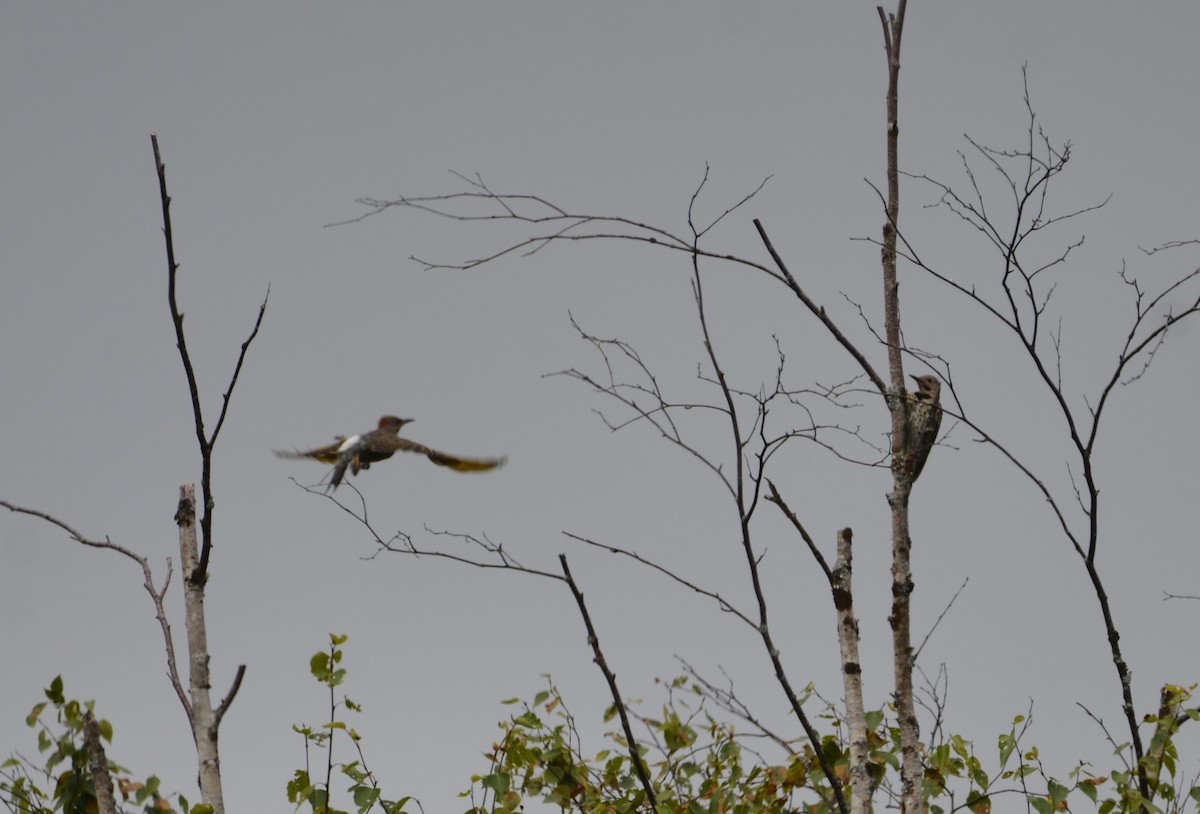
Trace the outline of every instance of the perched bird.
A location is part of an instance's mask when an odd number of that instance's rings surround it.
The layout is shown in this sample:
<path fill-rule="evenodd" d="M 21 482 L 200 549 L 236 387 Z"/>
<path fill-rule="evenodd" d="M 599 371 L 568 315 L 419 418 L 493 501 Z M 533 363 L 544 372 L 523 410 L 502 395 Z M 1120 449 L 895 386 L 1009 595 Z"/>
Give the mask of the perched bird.
<path fill-rule="evenodd" d="M 940 396 L 941 382 L 936 376 L 930 375 L 910 376 L 916 381 L 918 390 L 908 395 L 906 437 L 908 449 L 908 459 L 911 482 L 915 482 L 921 473 L 932 447 L 936 441 L 942 417 L 942 410 L 940 406 Z"/>
<path fill-rule="evenodd" d="M 413 420 L 386 415 L 379 419 L 378 426 L 375 430 L 351 437 L 337 436 L 333 444 L 305 451 L 274 451 L 278 457 L 294 459 L 308 458 L 335 465 L 329 486 L 333 490 L 342 482 L 346 468 L 350 467 L 353 474 L 357 475 L 360 469 L 368 469 L 372 463 L 388 459 L 397 451 L 413 452 L 425 455 L 436 464 L 463 472 L 481 472 L 497 468 L 505 462 L 507 458 L 489 459 L 477 459 L 463 458 L 439 452 L 413 441 L 399 437 L 400 428 Z"/>

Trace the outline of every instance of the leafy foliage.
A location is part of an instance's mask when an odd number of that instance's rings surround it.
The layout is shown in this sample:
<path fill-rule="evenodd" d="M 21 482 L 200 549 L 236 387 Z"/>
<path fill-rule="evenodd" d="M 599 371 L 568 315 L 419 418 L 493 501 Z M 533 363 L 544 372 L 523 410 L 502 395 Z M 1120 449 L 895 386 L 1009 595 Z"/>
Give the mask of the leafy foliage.
<path fill-rule="evenodd" d="M 394 801 L 384 799 L 374 774 L 367 768 L 360 734 L 342 719 L 340 712 L 361 713 L 363 708 L 345 695 L 337 696 L 337 689 L 346 679 L 346 669 L 340 666 L 344 655 L 342 648 L 348 636 L 331 634 L 328 650 L 317 652 L 310 660 L 310 672 L 317 681 L 329 689 L 329 718 L 318 728 L 294 724 L 293 730 L 303 736 L 305 744 L 305 764 L 303 769 L 297 769 L 287 785 L 287 799 L 298 807 L 307 803 L 315 814 L 348 814 L 348 809 L 334 808 L 331 802 L 331 785 L 334 768 L 350 782 L 347 790 L 357 814 L 363 814 L 374 809 L 390 814 L 401 814 L 411 798 L 406 796 Z M 340 734 L 349 740 L 358 759 L 349 762 L 335 762 L 334 757 L 335 738 Z M 324 752 L 324 781 L 314 779 L 310 762 L 313 749 Z"/>
<path fill-rule="evenodd" d="M 819 814 L 836 811 L 829 786 L 808 743 L 783 743 L 780 759 L 770 759 L 749 745 L 772 735 L 759 731 L 746 733 L 706 712 L 706 691 L 684 676 L 670 683 L 670 699 L 657 716 L 638 716 L 648 735 L 637 747 L 649 767 L 660 814 L 782 814 L 797 811 Z M 938 814 L 965 810 L 979 814 L 991 814 L 994 802 L 1002 800 L 1038 814 L 1066 811 L 1090 801 L 1100 814 L 1119 812 L 1171 813 L 1198 809 L 1200 786 L 1179 781 L 1173 736 L 1180 722 L 1200 718 L 1200 710 L 1183 708 L 1192 691 L 1171 686 L 1172 727 L 1162 727 L 1163 716 L 1148 717 L 1146 722 L 1155 726 L 1165 778 L 1156 784 L 1156 798 L 1148 801 L 1139 795 L 1136 774 L 1128 767 L 1100 777 L 1081 764 L 1063 782 L 1047 772 L 1036 746 L 1023 746 L 1031 721 L 1017 715 L 1009 731 L 998 738 L 994 761 L 977 754 L 974 743 L 954 734 L 926 748 L 922 793 L 929 811 Z M 645 798 L 620 731 L 606 733 L 612 747 L 585 758 L 575 720 L 552 683 L 526 703 L 513 698 L 506 703 L 520 708 L 500 725 L 504 736 L 488 751 L 489 769 L 472 777 L 470 814 L 517 814 L 533 801 L 566 810 L 627 814 L 645 810 Z M 871 783 L 891 807 L 899 802 L 895 788 L 900 766 L 900 739 L 893 709 L 868 712 Z M 842 782 L 849 783 L 849 753 L 840 718 L 831 704 L 822 715 L 833 731 L 822 737 L 821 746 Z M 1116 750 L 1121 760 L 1128 760 L 1128 746 Z"/>
<path fill-rule="evenodd" d="M 1154 729 L 1142 764 L 1153 781 L 1151 799 L 1140 793 L 1129 744 L 1113 744 L 1119 767 L 1103 775 L 1080 763 L 1064 781 L 1049 773 L 1036 746 L 1024 745 L 1032 721 L 1020 714 L 997 740 L 994 759 L 977 752 L 973 741 L 951 734 L 926 747 L 922 791 L 930 814 L 990 814 L 1000 801 L 1039 814 L 1076 810 L 1088 803 L 1099 814 L 1172 814 L 1200 810 L 1200 786 L 1195 775 L 1183 777 L 1175 737 L 1183 722 L 1200 720 L 1200 707 L 1189 707 L 1195 687 L 1166 685 L 1158 714 L 1145 716 L 1144 724 Z M 666 684 L 667 702 L 654 714 L 635 714 L 646 734 L 636 747 L 651 776 L 660 814 L 830 814 L 835 811 L 831 789 L 807 741 L 788 742 L 756 726 L 746 732 L 709 710 L 715 698 L 704 685 L 685 675 Z M 499 724 L 503 736 L 486 751 L 487 769 L 471 777 L 468 814 L 516 814 L 536 804 L 565 811 L 629 814 L 646 810 L 646 798 L 621 731 L 606 732 L 607 747 L 587 756 L 575 719 L 551 681 L 528 701 L 509 699 L 503 703 L 517 709 Z M 288 801 L 319 814 L 403 813 L 415 797 L 385 798 L 373 772 L 367 768 L 360 734 L 344 720 L 345 713 L 361 713 L 363 708 L 338 690 L 347 678 L 343 647 L 348 637 L 331 635 L 329 647 L 310 659 L 310 674 L 330 691 L 329 718 L 318 727 L 293 726 L 305 740 L 305 764 L 287 784 Z M 0 765 L 0 801 L 11 814 L 90 814 L 98 810 L 82 723 L 94 703 L 67 700 L 58 676 L 25 720 L 36 731 L 42 768 L 17 753 Z M 901 746 L 893 709 L 867 712 L 871 783 L 884 805 L 895 805 Z M 151 814 L 212 814 L 207 805 L 190 806 L 185 798 L 176 794 L 178 809 L 161 792 L 157 776 L 136 782 L 126 769 L 109 762 L 124 811 Z M 842 782 L 848 784 L 850 760 L 844 723 L 832 703 L 820 715 L 829 730 L 819 744 Z M 334 770 L 347 781 L 348 808 L 334 806 L 330 787 Z M 343 763 L 334 759 L 335 738 L 349 738 L 355 759 Z M 316 780 L 310 763 L 314 750 L 324 754 Z M 112 743 L 112 726 L 100 720 L 102 740 Z M 764 741 L 774 744 L 775 757 L 765 755 Z M 56 713 L 53 725 L 43 721 L 50 709 Z M 605 714 L 606 724 L 616 715 L 612 707 Z"/>
<path fill-rule="evenodd" d="M 84 715 L 94 710 L 94 701 L 82 702 L 66 699 L 62 677 L 58 675 L 45 691 L 46 700 L 35 705 L 26 719 L 26 725 L 37 730 L 38 752 L 45 756 L 44 766 L 39 767 L 20 754 L 14 754 L 0 765 L 0 802 L 11 812 L 22 814 L 48 814 L 59 811 L 69 814 L 91 814 L 97 810 L 96 792 L 87 748 L 84 742 Z M 139 811 L 148 814 L 173 814 L 178 810 L 160 792 L 160 780 L 154 776 L 138 782 L 126 770 L 110 760 L 107 766 L 115 784 L 122 811 Z M 212 814 L 206 805 L 190 807 L 185 797 L 177 795 L 179 810 L 186 814 Z M 101 737 L 107 743 L 112 743 L 113 729 L 107 720 L 98 720 Z M 51 708 L 55 713 L 54 725 L 46 724 L 42 718 Z"/>

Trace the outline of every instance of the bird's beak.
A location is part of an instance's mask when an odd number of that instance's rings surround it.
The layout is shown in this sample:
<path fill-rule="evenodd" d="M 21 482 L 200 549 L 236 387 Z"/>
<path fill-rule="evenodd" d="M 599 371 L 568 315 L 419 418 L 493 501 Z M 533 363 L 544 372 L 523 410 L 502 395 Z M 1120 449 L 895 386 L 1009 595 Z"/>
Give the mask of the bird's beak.
<path fill-rule="evenodd" d="M 919 377 L 915 375 L 912 374 L 908 377 L 919 383 Z"/>

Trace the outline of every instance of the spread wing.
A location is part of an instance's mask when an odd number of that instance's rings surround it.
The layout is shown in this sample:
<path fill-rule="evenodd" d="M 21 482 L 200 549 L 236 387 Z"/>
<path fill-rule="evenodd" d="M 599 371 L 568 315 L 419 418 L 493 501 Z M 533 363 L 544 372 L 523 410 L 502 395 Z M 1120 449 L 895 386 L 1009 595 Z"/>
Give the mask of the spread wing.
<path fill-rule="evenodd" d="M 481 459 L 463 457 L 447 454 L 398 436 L 369 433 L 350 437 L 338 436 L 334 443 L 309 450 L 273 450 L 276 456 L 289 459 L 311 459 L 334 466 L 328 489 L 335 490 L 342 481 L 348 467 L 356 476 L 360 470 L 368 468 L 372 462 L 383 460 L 398 451 L 418 453 L 423 455 L 436 464 L 461 472 L 485 472 L 502 466 L 506 461 L 506 457 Z"/>
<path fill-rule="evenodd" d="M 407 439 L 398 437 L 389 439 L 388 444 L 398 451 L 404 451 L 422 454 L 436 464 L 461 472 L 482 472 L 491 470 L 502 466 L 506 461 L 506 457 L 485 459 L 467 458 L 443 453 Z"/>

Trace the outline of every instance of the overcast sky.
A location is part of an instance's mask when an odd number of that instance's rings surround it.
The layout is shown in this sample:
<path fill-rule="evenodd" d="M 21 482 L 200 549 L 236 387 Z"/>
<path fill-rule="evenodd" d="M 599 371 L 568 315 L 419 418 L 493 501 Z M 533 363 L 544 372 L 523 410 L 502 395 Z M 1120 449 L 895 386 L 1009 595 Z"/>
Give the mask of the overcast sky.
<path fill-rule="evenodd" d="M 531 696 L 552 673 L 582 723 L 596 722 L 608 702 L 568 592 L 559 584 L 374 552 L 364 530 L 330 503 L 300 490 L 326 474 L 319 463 L 275 459 L 270 449 L 316 445 L 371 428 L 384 412 L 416 419 L 405 434 L 449 453 L 510 456 L 504 470 L 467 477 L 410 455 L 357 477 L 380 531 L 485 533 L 533 567 L 568 552 L 625 695 L 662 703 L 651 680 L 677 673 L 676 653 L 714 676 L 722 665 L 765 716 L 787 725 L 782 701 L 751 631 L 644 570 L 571 544 L 563 530 L 632 548 L 744 603 L 749 596 L 729 506 L 713 474 L 642 426 L 611 434 L 592 411 L 612 406 L 554 370 L 600 368 L 569 323 L 630 342 L 680 398 L 717 398 L 695 380 L 702 353 L 685 258 L 624 245 L 568 244 L 468 272 L 426 272 L 409 255 L 458 263 L 499 247 L 509 234 L 400 211 L 328 229 L 363 212 L 354 199 L 461 191 L 453 172 L 478 173 L 497 191 L 538 194 L 571 209 L 628 216 L 683 231 L 690 196 L 710 166 L 699 212 L 711 219 L 770 176 L 765 189 L 712 233 L 710 247 L 767 261 L 750 221 L 760 217 L 796 274 L 882 369 L 886 361 L 848 297 L 879 327 L 878 249 L 851 239 L 880 234 L 883 175 L 885 58 L 873 3 L 126 3 L 84 4 L 48 1 L 0 7 L 0 374 L 3 378 L 0 495 L 149 556 L 160 580 L 177 552 L 177 487 L 200 476 L 191 412 L 168 311 L 160 207 L 149 134 L 159 134 L 172 198 L 181 303 L 209 423 L 269 284 L 267 317 L 247 360 L 215 458 L 216 534 L 208 601 L 214 694 L 223 695 L 239 663 L 248 675 L 222 730 L 223 773 L 229 810 L 285 810 L 284 783 L 305 758 L 292 723 L 320 723 L 326 699 L 306 667 L 330 632 L 348 633 L 349 694 L 367 708 L 355 723 L 388 796 L 417 795 L 428 812 L 456 811 L 511 696 Z M 1046 257 L 1086 233 L 1053 300 L 1069 392 L 1080 411 L 1109 375 L 1134 309 L 1117 276 L 1124 262 L 1151 290 L 1197 266 L 1196 251 L 1147 260 L 1138 248 L 1198 236 L 1197 3 L 913 0 L 903 45 L 901 154 L 906 170 L 958 181 L 965 134 L 998 147 L 1019 147 L 1027 129 L 1020 67 L 1027 62 L 1031 100 L 1048 135 L 1073 153 L 1050 205 L 1069 211 L 1113 196 L 1106 208 L 1044 237 L 1033 255 Z M 963 580 L 971 581 L 920 657 L 924 670 L 949 669 L 948 723 L 990 754 L 996 735 L 1035 700 L 1035 741 L 1061 778 L 1082 758 L 1107 767 L 1110 750 L 1077 701 L 1120 732 L 1119 691 L 1093 594 L 1080 563 L 1030 484 L 961 427 L 932 455 L 914 495 L 916 637 L 923 637 Z M 131 562 L 73 544 L 43 521 L 0 514 L 0 751 L 36 751 L 22 719 L 55 675 L 116 725 L 113 759 L 197 800 L 192 739 L 168 681 L 152 607 Z M 1197 330 L 1174 330 L 1148 377 L 1117 392 L 1097 448 L 1104 532 L 1099 557 L 1144 712 L 1163 683 L 1200 680 L 1192 605 L 1162 602 L 1162 591 L 1197 594 Z M 900 270 L 907 341 L 949 358 L 973 414 L 1027 457 L 1071 509 L 1064 424 L 1009 336 L 910 268 Z M 856 529 L 858 598 L 869 704 L 884 704 L 890 688 L 887 471 L 847 468 L 817 446 L 796 443 L 776 459 L 776 482 L 829 553 L 838 527 Z M 739 387 L 754 392 L 774 370 L 777 335 L 796 385 L 847 380 L 856 368 L 777 284 L 741 268 L 707 269 L 715 338 Z M 832 613 L 819 571 L 768 505 L 760 523 L 781 649 L 797 683 L 840 698 Z M 975 285 L 995 285 L 998 260 L 954 217 L 921 208 L 937 196 L 908 181 L 902 217 L 923 256 Z M 686 416 L 695 443 L 729 460 L 719 426 Z M 886 422 L 867 397 L 850 422 L 879 443 Z M 184 634 L 177 580 L 169 596 L 177 639 Z"/>

